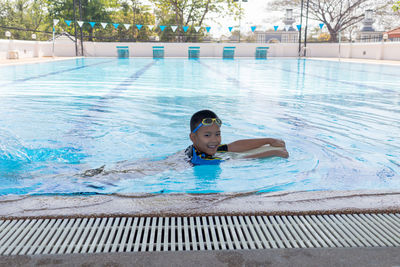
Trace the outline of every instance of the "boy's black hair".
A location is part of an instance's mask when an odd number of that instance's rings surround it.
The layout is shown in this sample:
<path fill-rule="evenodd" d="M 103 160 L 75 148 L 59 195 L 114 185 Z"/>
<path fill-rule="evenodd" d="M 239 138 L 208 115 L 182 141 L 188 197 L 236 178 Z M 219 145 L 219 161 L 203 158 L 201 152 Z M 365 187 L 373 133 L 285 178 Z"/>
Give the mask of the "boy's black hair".
<path fill-rule="evenodd" d="M 191 132 L 200 124 L 203 119 L 208 118 L 218 118 L 218 116 L 213 112 L 209 110 L 201 110 L 192 115 L 190 122 L 190 128 Z"/>

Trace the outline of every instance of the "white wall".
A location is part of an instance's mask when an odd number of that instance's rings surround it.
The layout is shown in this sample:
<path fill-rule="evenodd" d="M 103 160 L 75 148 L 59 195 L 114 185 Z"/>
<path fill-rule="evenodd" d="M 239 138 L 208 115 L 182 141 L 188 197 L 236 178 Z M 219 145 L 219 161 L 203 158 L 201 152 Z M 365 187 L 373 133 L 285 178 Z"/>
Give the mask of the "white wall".
<path fill-rule="evenodd" d="M 160 43 L 112 43 L 90 42 L 84 42 L 84 55 L 90 57 L 117 57 L 117 46 L 129 46 L 130 57 L 152 57 L 152 46 L 164 46 L 165 57 L 187 57 L 189 46 L 200 46 L 200 57 L 213 57 L 222 58 L 223 46 L 236 46 L 235 57 L 254 57 L 256 47 L 261 46 L 269 46 L 268 57 L 298 57 L 298 43 L 292 43 L 269 44 L 263 43 Z M 309 43 L 307 47 L 307 57 L 328 57 L 335 58 L 339 57 L 339 48 L 341 58 L 400 60 L 400 42 L 389 42 L 387 43 L 344 43 L 340 44 L 334 43 L 327 43 L 319 44 Z M 11 50 L 17 50 L 20 58 L 33 57 L 44 57 L 52 56 L 52 42 L 46 42 L 10 40 L 0 40 L 0 59 L 7 59 L 7 52 Z M 73 42 L 68 40 L 60 40 L 55 42 L 54 55 L 60 57 L 75 56 L 75 46 Z"/>

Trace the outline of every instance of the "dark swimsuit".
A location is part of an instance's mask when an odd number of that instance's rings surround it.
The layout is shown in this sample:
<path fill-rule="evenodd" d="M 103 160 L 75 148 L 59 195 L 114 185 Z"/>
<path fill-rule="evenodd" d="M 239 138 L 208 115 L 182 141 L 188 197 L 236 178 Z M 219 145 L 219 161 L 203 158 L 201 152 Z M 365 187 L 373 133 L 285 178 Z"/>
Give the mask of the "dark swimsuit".
<path fill-rule="evenodd" d="M 186 156 L 187 154 L 188 160 L 189 162 L 194 165 L 216 165 L 220 163 L 225 160 L 218 157 L 214 157 L 210 155 L 203 153 L 202 153 L 196 149 L 193 145 L 190 145 L 185 151 Z M 228 147 L 225 143 L 225 145 L 221 145 L 217 147 L 217 152 L 226 152 L 228 151 Z"/>

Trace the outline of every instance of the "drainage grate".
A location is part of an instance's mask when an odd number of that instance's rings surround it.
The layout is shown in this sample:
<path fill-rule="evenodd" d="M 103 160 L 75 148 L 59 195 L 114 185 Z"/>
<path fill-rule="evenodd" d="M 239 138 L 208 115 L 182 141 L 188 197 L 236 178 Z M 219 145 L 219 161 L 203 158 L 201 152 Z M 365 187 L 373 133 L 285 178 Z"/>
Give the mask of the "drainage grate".
<path fill-rule="evenodd" d="M 139 251 L 178 251 L 211 250 L 262 249 L 293 248 L 370 247 L 400 246 L 400 214 L 351 214 L 290 216 L 219 216 L 197 217 L 122 217 L 100 218 L 48 219 L 0 220 L 0 255 L 64 254 L 71 253 L 128 252 Z"/>

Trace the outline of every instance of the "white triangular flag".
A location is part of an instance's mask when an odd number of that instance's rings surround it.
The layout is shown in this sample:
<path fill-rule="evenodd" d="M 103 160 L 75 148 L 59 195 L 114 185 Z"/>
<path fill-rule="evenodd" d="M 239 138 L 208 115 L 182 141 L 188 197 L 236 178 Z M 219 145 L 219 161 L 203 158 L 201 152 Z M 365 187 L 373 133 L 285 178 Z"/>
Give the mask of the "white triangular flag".
<path fill-rule="evenodd" d="M 198 32 L 199 31 L 201 27 L 200 26 L 196 26 L 194 27 L 196 32 Z"/>
<path fill-rule="evenodd" d="M 178 26 L 171 26 L 172 31 L 175 32 Z"/>
<path fill-rule="evenodd" d="M 285 30 L 288 31 L 290 27 L 289 25 L 285 25 Z"/>
<path fill-rule="evenodd" d="M 151 31 L 154 27 L 154 25 L 148 25 L 148 27 Z"/>
<path fill-rule="evenodd" d="M 77 21 L 78 24 L 81 28 L 84 23 L 84 21 Z"/>
<path fill-rule="evenodd" d="M 59 20 L 60 19 L 53 19 L 53 25 L 56 26 L 58 24 Z"/>
<path fill-rule="evenodd" d="M 127 31 L 131 25 L 129 24 L 124 24 L 124 25 L 126 29 Z"/>
<path fill-rule="evenodd" d="M 101 24 L 103 28 L 104 29 L 105 29 L 108 23 L 101 23 Z"/>

